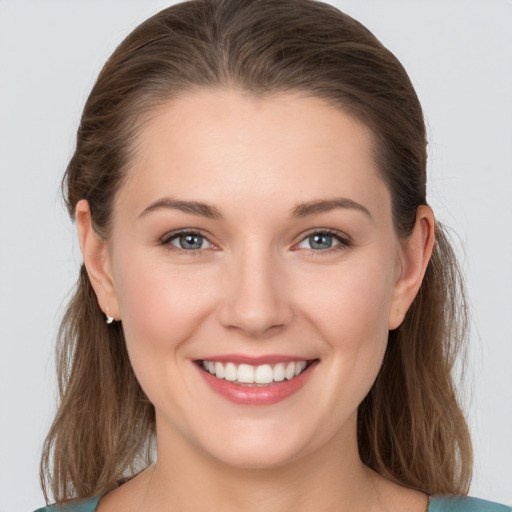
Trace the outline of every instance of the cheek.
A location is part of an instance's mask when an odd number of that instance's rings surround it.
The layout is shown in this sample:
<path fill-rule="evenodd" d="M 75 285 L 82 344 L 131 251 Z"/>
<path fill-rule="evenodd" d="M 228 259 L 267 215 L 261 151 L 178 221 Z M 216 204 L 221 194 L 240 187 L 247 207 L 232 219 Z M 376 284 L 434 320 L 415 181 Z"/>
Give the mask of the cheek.
<path fill-rule="evenodd" d="M 214 305 L 215 287 L 207 270 L 192 272 L 183 267 L 172 266 L 163 261 L 154 262 L 142 252 L 132 251 L 129 258 L 116 259 L 115 278 L 122 323 L 128 353 L 135 374 L 142 388 L 158 411 L 174 411 L 174 423 L 178 423 L 187 415 L 183 405 L 183 397 L 189 396 L 187 373 L 187 364 L 182 364 L 190 354 L 190 343 L 206 317 L 210 314 Z M 177 396 L 175 390 L 181 390 Z M 211 286 L 204 286 L 205 281 Z"/>
<path fill-rule="evenodd" d="M 366 257 L 354 258 L 343 264 L 320 270 L 313 280 L 314 288 L 303 283 L 297 291 L 303 313 L 316 325 L 320 328 L 325 338 L 335 345 L 342 343 L 350 348 L 356 349 L 362 344 L 371 343 L 376 339 L 387 339 L 388 329 L 388 314 L 393 293 L 393 266 L 391 260 L 384 260 L 370 254 Z"/>
<path fill-rule="evenodd" d="M 182 342 L 191 337 L 195 330 L 209 313 L 214 305 L 215 286 L 211 280 L 215 278 L 207 272 L 192 272 L 185 268 L 175 266 L 160 262 L 154 263 L 142 253 L 139 257 L 132 253 L 129 259 L 119 260 L 115 275 L 116 287 L 125 336 L 128 348 L 132 353 L 147 352 L 147 356 L 153 356 L 155 351 L 164 351 L 170 348 L 178 348 Z"/>
<path fill-rule="evenodd" d="M 387 345 L 388 335 L 388 313 L 393 292 L 394 272 L 393 259 L 383 260 L 379 255 L 360 258 L 356 258 L 317 275 L 314 288 L 304 286 L 297 294 L 302 298 L 302 306 L 303 316 L 307 315 L 309 323 L 315 326 L 318 336 L 324 340 L 322 356 L 325 362 L 325 370 L 336 385 L 327 389 L 324 397 L 327 404 L 333 402 L 340 404 L 339 414 L 343 415 L 344 411 L 357 408 L 370 389 L 380 369 Z"/>

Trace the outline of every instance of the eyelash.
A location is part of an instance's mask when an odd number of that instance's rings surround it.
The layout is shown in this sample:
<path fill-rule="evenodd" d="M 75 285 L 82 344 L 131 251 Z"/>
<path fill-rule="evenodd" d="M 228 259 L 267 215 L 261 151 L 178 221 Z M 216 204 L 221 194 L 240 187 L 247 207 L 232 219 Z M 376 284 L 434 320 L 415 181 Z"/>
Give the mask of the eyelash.
<path fill-rule="evenodd" d="M 197 236 L 202 238 L 210 243 L 210 245 L 215 245 L 209 242 L 209 238 L 199 231 L 193 230 L 182 230 L 170 233 L 164 236 L 161 240 L 161 244 L 171 251 L 181 254 L 191 255 L 191 256 L 204 254 L 205 249 L 184 249 L 176 246 L 171 243 L 173 240 L 177 239 L 181 236 L 191 235 L 192 236 Z"/>
<path fill-rule="evenodd" d="M 331 254 L 337 252 L 343 251 L 352 246 L 353 244 L 350 238 L 338 231 L 331 229 L 315 229 L 305 234 L 301 239 L 295 246 L 296 247 L 310 237 L 316 235 L 328 235 L 336 239 L 339 243 L 327 249 L 303 249 L 308 251 L 311 255 L 319 256 Z"/>
<path fill-rule="evenodd" d="M 294 249 L 310 237 L 316 235 L 329 235 L 336 239 L 339 243 L 327 249 L 303 249 L 314 255 L 324 255 L 345 250 L 353 245 L 352 241 L 345 235 L 335 230 L 329 229 L 316 229 L 305 234 L 298 243 L 294 245 Z M 160 241 L 161 245 L 166 246 L 170 250 L 179 254 L 185 254 L 191 256 L 202 255 L 206 249 L 185 249 L 175 246 L 171 242 L 181 236 L 191 235 L 200 237 L 209 242 L 212 247 L 213 245 L 206 236 L 199 231 L 193 230 L 182 230 L 170 233 L 164 236 Z"/>

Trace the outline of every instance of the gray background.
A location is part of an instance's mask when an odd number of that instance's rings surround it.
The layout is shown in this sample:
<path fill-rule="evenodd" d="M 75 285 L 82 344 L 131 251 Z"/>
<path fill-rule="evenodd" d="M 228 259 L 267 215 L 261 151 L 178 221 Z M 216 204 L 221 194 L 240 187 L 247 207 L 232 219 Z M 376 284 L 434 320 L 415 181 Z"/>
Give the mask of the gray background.
<path fill-rule="evenodd" d="M 53 362 L 53 345 L 57 326 L 66 297 L 75 280 L 80 260 L 73 227 L 65 215 L 57 187 L 73 146 L 73 139 L 82 106 L 102 63 L 123 37 L 142 20 L 170 3 L 162 1 L 100 0 L 0 0 L 0 512 L 30 511 L 44 504 L 38 484 L 38 463 L 42 442 L 54 412 L 56 391 Z M 471 494 L 512 504 L 512 336 L 510 328 L 512 309 L 512 120 L 512 2 L 508 0 L 350 0 L 331 2 L 366 24 L 398 57 L 409 72 L 424 108 L 429 131 L 429 197 L 438 218 L 459 234 L 458 250 L 466 272 L 474 319 L 471 354 L 471 381 L 466 389 L 469 417 L 475 443 L 476 467 Z"/>

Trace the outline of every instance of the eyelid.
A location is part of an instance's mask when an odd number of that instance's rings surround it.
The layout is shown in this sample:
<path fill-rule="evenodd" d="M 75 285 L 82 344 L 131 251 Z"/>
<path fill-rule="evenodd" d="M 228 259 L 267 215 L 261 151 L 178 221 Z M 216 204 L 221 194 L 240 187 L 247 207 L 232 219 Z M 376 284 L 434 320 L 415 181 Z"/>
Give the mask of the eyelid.
<path fill-rule="evenodd" d="M 342 250 L 347 248 L 353 245 L 353 242 L 350 236 L 349 236 L 343 232 L 330 228 L 314 228 L 302 234 L 300 240 L 294 244 L 293 249 L 298 250 L 304 250 L 312 252 L 310 253 L 323 254 L 338 250 Z M 304 249 L 298 248 L 298 245 L 304 241 L 309 237 L 316 234 L 327 234 L 336 238 L 340 242 L 336 245 L 327 249 Z"/>
<path fill-rule="evenodd" d="M 170 251 L 176 252 L 178 253 L 192 255 L 204 252 L 210 250 L 214 250 L 218 247 L 210 239 L 210 235 L 206 234 L 200 229 L 188 228 L 184 228 L 168 232 L 159 239 L 159 244 L 166 247 Z M 204 249 L 183 249 L 172 244 L 171 241 L 176 238 L 183 235 L 196 235 L 201 237 L 205 239 L 209 243 L 211 247 Z"/>
<path fill-rule="evenodd" d="M 308 250 L 312 253 L 321 254 L 345 249 L 353 245 L 352 238 L 345 233 L 331 228 L 313 228 L 301 234 L 300 239 L 293 245 L 292 250 Z M 219 248 L 216 244 L 211 241 L 211 235 L 204 233 L 201 229 L 189 228 L 184 228 L 168 232 L 159 239 L 159 244 L 164 246 L 169 250 L 180 253 L 191 255 L 198 253 L 203 253 L 209 250 L 215 250 Z M 339 243 L 332 247 L 327 249 L 301 249 L 296 246 L 314 234 L 327 234 L 336 238 Z M 188 234 L 200 236 L 207 240 L 211 247 L 207 249 L 189 249 L 191 250 L 182 249 L 170 243 L 174 239 L 179 236 Z"/>

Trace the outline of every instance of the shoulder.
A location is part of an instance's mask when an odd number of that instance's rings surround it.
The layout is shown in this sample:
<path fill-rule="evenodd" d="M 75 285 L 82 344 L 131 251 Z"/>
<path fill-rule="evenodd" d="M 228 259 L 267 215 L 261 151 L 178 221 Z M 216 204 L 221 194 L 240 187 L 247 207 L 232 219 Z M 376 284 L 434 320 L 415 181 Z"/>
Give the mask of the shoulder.
<path fill-rule="evenodd" d="M 74 501 L 61 505 L 53 505 L 38 509 L 34 512 L 95 512 L 97 508 L 99 501 L 100 497 L 89 498 L 91 499 L 82 500 L 78 500 Z"/>
<path fill-rule="evenodd" d="M 504 505 L 480 499 L 464 496 L 433 496 L 430 500 L 428 512 L 512 512 L 512 508 Z"/>

